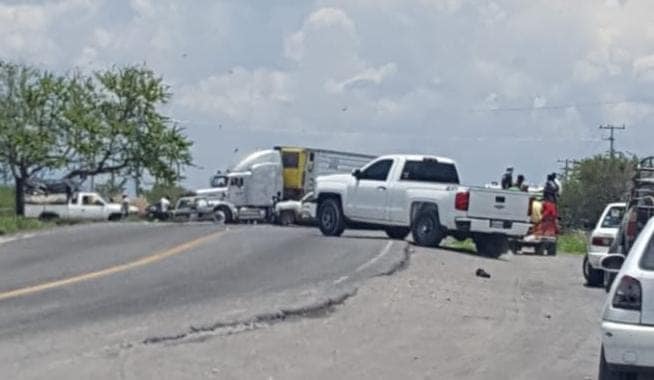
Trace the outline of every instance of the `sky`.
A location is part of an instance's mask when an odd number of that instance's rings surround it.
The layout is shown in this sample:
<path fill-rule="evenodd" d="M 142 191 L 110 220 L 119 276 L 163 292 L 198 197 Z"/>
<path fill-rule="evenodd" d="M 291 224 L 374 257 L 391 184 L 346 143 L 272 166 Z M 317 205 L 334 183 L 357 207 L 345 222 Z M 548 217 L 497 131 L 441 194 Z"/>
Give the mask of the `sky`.
<path fill-rule="evenodd" d="M 542 183 L 546 174 L 559 169 L 558 159 L 585 157 L 606 152 L 609 146 L 599 125 L 625 125 L 628 130 L 616 132 L 616 149 L 640 155 L 654 154 L 654 93 L 654 4 L 649 0 L 474 0 L 280 0 L 274 1 L 218 0 L 84 0 L 14 1 L 0 0 L 0 58 L 64 73 L 73 68 L 89 71 L 125 64 L 146 64 L 164 77 L 174 95 L 162 112 L 179 121 L 192 141 L 196 167 L 187 170 L 187 187 L 206 187 L 213 171 L 226 168 L 251 151 L 279 145 L 297 145 L 375 154 L 398 153 L 433 154 L 455 158 L 465 184 L 484 184 L 499 178 L 507 166 L 513 166 L 533 183 Z"/>

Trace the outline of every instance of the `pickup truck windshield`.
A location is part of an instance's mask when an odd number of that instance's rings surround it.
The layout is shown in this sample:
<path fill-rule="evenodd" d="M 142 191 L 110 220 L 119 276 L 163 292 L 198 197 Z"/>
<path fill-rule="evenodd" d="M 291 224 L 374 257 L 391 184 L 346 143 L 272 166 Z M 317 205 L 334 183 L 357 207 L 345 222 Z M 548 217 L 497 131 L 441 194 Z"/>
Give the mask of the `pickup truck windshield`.
<path fill-rule="evenodd" d="M 401 180 L 440 183 L 459 184 L 459 178 L 455 165 L 448 163 L 441 163 L 435 160 L 428 160 L 420 161 L 410 160 L 406 162 L 402 171 Z"/>

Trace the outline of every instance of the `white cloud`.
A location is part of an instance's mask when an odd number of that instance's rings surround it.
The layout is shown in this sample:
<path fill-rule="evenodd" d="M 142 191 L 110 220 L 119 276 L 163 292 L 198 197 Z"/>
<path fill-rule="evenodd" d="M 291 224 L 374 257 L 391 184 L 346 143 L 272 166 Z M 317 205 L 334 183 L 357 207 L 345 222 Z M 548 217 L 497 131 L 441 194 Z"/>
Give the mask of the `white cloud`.
<path fill-rule="evenodd" d="M 367 84 L 379 84 L 389 76 L 395 74 L 397 70 L 397 65 L 393 63 L 389 63 L 377 68 L 371 67 L 367 68 L 351 77 L 340 82 L 336 82 L 331 79 L 326 82 L 325 87 L 329 92 L 338 93 L 342 92 L 347 89 L 360 86 L 364 86 Z"/>

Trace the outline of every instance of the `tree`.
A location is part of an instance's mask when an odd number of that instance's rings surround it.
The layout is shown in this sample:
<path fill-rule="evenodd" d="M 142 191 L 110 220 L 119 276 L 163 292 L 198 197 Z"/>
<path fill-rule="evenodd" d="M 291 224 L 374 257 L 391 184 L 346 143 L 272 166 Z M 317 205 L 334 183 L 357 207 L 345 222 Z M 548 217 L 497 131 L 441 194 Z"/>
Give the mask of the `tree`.
<path fill-rule="evenodd" d="M 90 176 L 105 174 L 134 178 L 140 192 L 139 180 L 147 175 L 163 181 L 174 182 L 179 181 L 179 168 L 192 164 L 190 150 L 192 144 L 178 127 L 157 110 L 170 99 L 171 94 L 163 79 L 144 66 L 130 66 L 98 72 L 90 76 L 79 73 L 61 76 L 27 66 L 0 62 L 0 166 L 6 166 L 12 174 L 16 188 L 16 212 L 20 215 L 24 214 L 24 193 L 26 181 L 44 173 L 67 173 L 65 177 L 70 179 L 77 177 L 84 179 Z"/>
<path fill-rule="evenodd" d="M 567 227 L 582 227 L 586 224 L 595 222 L 600 217 L 603 210 L 608 203 L 625 200 L 631 185 L 631 180 L 634 174 L 634 170 L 637 160 L 624 157 L 612 158 L 605 156 L 596 156 L 580 161 L 564 184 L 560 202 L 560 208 L 563 225 Z"/>
<path fill-rule="evenodd" d="M 45 170 L 54 170 L 62 168 L 66 163 L 66 151 L 70 149 L 62 138 L 59 128 L 64 106 L 65 79 L 48 72 L 37 70 L 33 68 L 4 62 L 0 62 L 0 163 L 10 172 L 15 184 L 15 210 L 20 215 L 24 214 L 24 191 L 27 180 Z"/>

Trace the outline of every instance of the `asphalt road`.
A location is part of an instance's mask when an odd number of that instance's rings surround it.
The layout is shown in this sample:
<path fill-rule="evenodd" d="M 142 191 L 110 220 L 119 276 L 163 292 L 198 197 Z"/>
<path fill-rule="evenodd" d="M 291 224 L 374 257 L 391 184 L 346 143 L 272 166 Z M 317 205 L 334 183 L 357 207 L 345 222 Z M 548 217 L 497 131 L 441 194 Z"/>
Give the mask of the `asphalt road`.
<path fill-rule="evenodd" d="M 599 349 L 599 312 L 605 295 L 602 289 L 583 286 L 580 256 L 541 257 L 504 255 L 499 261 L 453 250 L 416 248 L 404 270 L 394 273 L 407 260 L 407 242 L 390 241 L 381 233 L 349 232 L 342 238 L 323 238 L 316 229 L 266 226 L 234 226 L 228 229 L 211 224 L 160 225 L 144 224 L 102 224 L 62 229 L 25 239 L 0 243 L 0 371 L 4 378 L 41 379 L 93 378 L 98 379 L 182 378 L 259 379 L 295 378 L 511 379 L 595 379 Z M 474 275 L 477 268 L 483 268 L 493 276 L 485 280 Z"/>
<path fill-rule="evenodd" d="M 239 226 L 227 227 L 210 224 L 126 224 L 89 225 L 62 229 L 0 244 L 0 366 L 2 374 L 23 377 L 25 368 L 30 368 L 32 376 L 45 375 L 49 364 L 105 349 L 109 351 L 185 334 L 190 330 L 222 323 L 247 320 L 257 316 L 314 306 L 350 291 L 356 283 L 390 270 L 404 259 L 404 242 L 391 242 L 378 234 L 356 233 L 341 239 L 325 238 L 314 228 L 285 228 L 270 226 Z"/>

